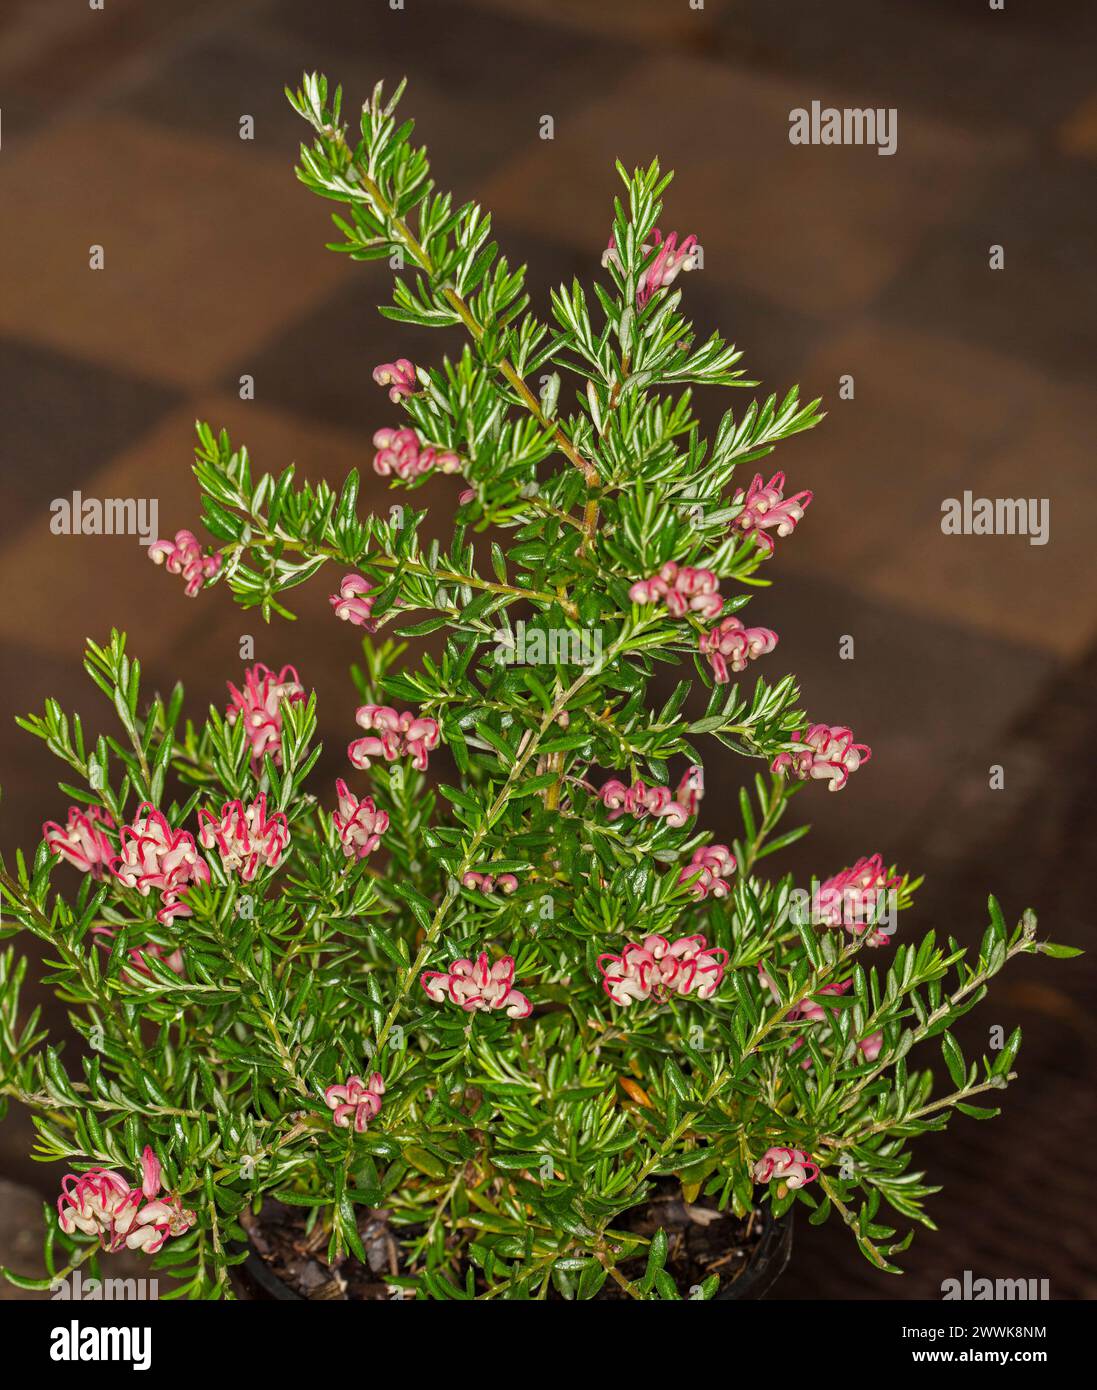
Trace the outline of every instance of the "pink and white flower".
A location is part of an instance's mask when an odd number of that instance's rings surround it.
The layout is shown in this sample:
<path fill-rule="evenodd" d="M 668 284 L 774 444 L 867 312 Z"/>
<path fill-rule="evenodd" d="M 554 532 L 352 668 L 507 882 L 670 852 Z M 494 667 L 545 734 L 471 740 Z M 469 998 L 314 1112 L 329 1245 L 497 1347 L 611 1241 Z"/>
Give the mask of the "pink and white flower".
<path fill-rule="evenodd" d="M 43 825 L 43 836 L 51 852 L 98 880 L 104 877 L 115 852 L 105 830 L 115 828 L 114 820 L 108 812 L 96 806 L 69 807 L 66 827 L 50 821 Z"/>
<path fill-rule="evenodd" d="M 639 778 L 629 786 L 616 779 L 611 779 L 597 793 L 609 813 L 609 820 L 614 821 L 627 814 L 640 818 L 651 816 L 664 819 L 673 827 L 683 826 L 694 812 L 698 793 L 683 783 L 676 794 L 667 786 L 649 787 Z"/>
<path fill-rule="evenodd" d="M 699 268 L 702 262 L 702 252 L 696 236 L 692 235 L 685 237 L 679 246 L 676 233 L 670 233 L 665 242 L 659 229 L 653 229 L 653 245 L 643 244 L 642 249 L 645 256 L 650 255 L 654 247 L 658 247 L 658 253 L 643 273 L 637 293 L 637 306 L 642 309 L 657 290 L 668 287 L 680 272 Z M 611 234 L 608 246 L 602 257 L 603 268 L 619 262 L 614 235 Z"/>
<path fill-rule="evenodd" d="M 462 887 L 487 894 L 498 893 L 509 895 L 517 890 L 519 882 L 515 874 L 505 873 L 494 876 L 486 872 L 468 871 L 462 876 Z"/>
<path fill-rule="evenodd" d="M 855 934 L 863 933 L 872 927 L 865 944 L 872 948 L 890 943 L 891 934 L 877 926 L 888 894 L 902 885 L 904 877 L 887 872 L 880 855 L 876 854 L 870 858 L 862 857 L 852 866 L 827 879 L 816 889 L 813 905 L 813 918 L 821 924 L 832 927 L 844 927 Z"/>
<path fill-rule="evenodd" d="M 637 604 L 652 604 L 662 600 L 672 616 L 679 618 L 692 611 L 707 620 L 718 616 L 723 606 L 723 601 L 719 594 L 719 580 L 712 570 L 680 566 L 675 561 L 669 561 L 650 579 L 637 581 L 629 588 L 629 598 Z"/>
<path fill-rule="evenodd" d="M 376 630 L 376 624 L 372 618 L 372 609 L 380 591 L 362 575 L 351 572 L 342 579 L 338 593 L 328 597 L 337 618 L 362 627 L 371 632 Z"/>
<path fill-rule="evenodd" d="M 351 792 L 343 779 L 338 779 L 335 785 L 340 807 L 332 815 L 332 821 L 338 834 L 344 855 L 348 858 L 364 858 L 377 848 L 389 824 L 389 817 L 386 811 L 378 810 L 370 797 L 359 798 Z"/>
<path fill-rule="evenodd" d="M 779 636 L 771 630 L 760 627 L 746 627 L 738 616 L 728 616 L 709 631 L 699 634 L 699 652 L 708 658 L 716 684 L 726 684 L 730 678 L 729 671 L 739 672 L 745 669 L 749 661 L 774 651 Z"/>
<path fill-rule="evenodd" d="M 413 363 L 405 358 L 399 358 L 395 362 L 379 364 L 372 372 L 373 380 L 379 385 L 389 387 L 389 398 L 394 403 L 398 403 L 404 397 L 412 395 L 418 387 L 417 371 Z"/>
<path fill-rule="evenodd" d="M 503 956 L 491 965 L 486 952 L 481 952 L 474 961 L 462 958 L 457 960 L 444 972 L 427 971 L 422 974 L 420 982 L 428 996 L 435 1003 L 452 1002 L 467 1012 L 490 1012 L 502 1010 L 512 1019 L 526 1018 L 532 1011 L 532 1005 L 527 996 L 513 988 L 515 965 L 512 955 Z"/>
<path fill-rule="evenodd" d="M 306 695 L 295 668 L 287 664 L 277 674 L 260 662 L 245 671 L 243 691 L 227 682 L 231 700 L 225 714 L 230 725 L 242 716 L 251 747 L 253 760 L 259 764 L 267 754 L 276 766 L 282 765 L 282 706 L 284 702 L 296 704 L 305 702 Z"/>
<path fill-rule="evenodd" d="M 374 1072 L 366 1083 L 357 1075 L 349 1075 L 344 1083 L 330 1086 L 324 1092 L 324 1101 L 333 1112 L 333 1123 L 340 1128 L 352 1127 L 358 1133 L 365 1132 L 369 1124 L 380 1112 L 385 1091 L 385 1083 L 380 1072 Z"/>
<path fill-rule="evenodd" d="M 808 489 L 795 494 L 786 499 L 784 495 L 785 477 L 784 472 L 776 472 L 768 483 L 763 483 L 762 475 L 756 475 L 747 489 L 737 491 L 733 496 L 733 503 L 742 505 L 743 509 L 732 523 L 732 528 L 754 537 L 757 545 L 768 554 L 772 554 L 776 541 L 767 531 L 773 529 L 778 537 L 790 536 L 814 497 Z"/>
<path fill-rule="evenodd" d="M 156 919 L 169 926 L 176 916 L 191 916 L 190 910 L 181 896 L 192 883 L 210 881 L 209 867 L 199 853 L 193 837 L 188 831 L 172 829 L 163 814 L 149 803 L 142 803 L 133 824 L 121 830 L 121 853 L 113 856 L 110 862 L 111 871 L 125 886 L 136 889 L 144 897 L 154 890 L 160 893 L 162 905 Z"/>
<path fill-rule="evenodd" d="M 613 1003 L 627 1007 L 633 1002 L 650 998 L 661 1000 L 671 995 L 686 997 L 692 994 L 703 1001 L 711 998 L 722 982 L 728 954 L 723 948 L 709 947 L 704 934 L 680 938 L 672 944 L 661 935 L 649 935 L 640 943 L 628 943 L 620 955 L 609 953 L 598 956 L 597 965 L 603 977 L 603 988 Z"/>
<path fill-rule="evenodd" d="M 222 558 L 221 553 L 204 554 L 198 540 L 190 530 L 182 529 L 177 532 L 173 541 L 158 539 L 148 547 L 149 558 L 156 564 L 164 564 L 169 573 L 182 575 L 185 580 L 185 596 L 195 597 L 206 582 L 217 574 L 221 568 Z"/>
<path fill-rule="evenodd" d="M 730 893 L 730 884 L 727 880 L 736 868 L 736 859 L 727 846 L 720 844 L 710 844 L 694 851 L 689 864 L 681 869 L 678 883 L 684 883 L 699 873 L 701 874 L 691 886 L 690 892 L 699 899 L 705 899 L 711 892 L 714 897 L 723 898 Z"/>
<path fill-rule="evenodd" d="M 407 711 L 399 713 L 390 707 L 365 704 L 356 711 L 356 722 L 365 730 L 376 730 L 375 734 L 353 741 L 348 747 L 348 757 L 355 767 L 366 770 L 373 759 L 381 758 L 390 762 L 409 754 L 417 771 L 426 771 L 430 752 L 437 748 L 440 742 L 440 728 L 436 720 Z"/>
<path fill-rule="evenodd" d="M 243 881 L 252 882 L 261 866 L 272 869 L 277 868 L 289 844 L 289 829 L 286 817 L 281 811 L 267 816 L 265 793 L 260 793 L 254 802 L 246 808 L 240 799 L 223 803 L 219 818 L 205 808 L 198 812 L 200 845 L 208 851 L 216 848 L 226 871 L 238 873 Z"/>
<path fill-rule="evenodd" d="M 373 439 L 376 452 L 373 462 L 374 471 L 381 476 L 395 475 L 406 482 L 434 470 L 447 474 L 459 473 L 462 465 L 458 456 L 451 451 L 423 443 L 414 429 L 406 427 L 397 429 L 386 427 L 375 432 Z"/>
<path fill-rule="evenodd" d="M 62 1191 L 57 1201 L 60 1228 L 66 1235 L 81 1234 L 97 1236 L 102 1250 L 113 1253 L 125 1248 L 156 1254 L 169 1237 L 182 1234 L 196 1222 L 195 1212 L 182 1209 L 179 1197 L 160 1199 L 160 1164 L 150 1147 L 146 1147 L 142 1157 L 142 1186 L 134 1189 L 121 1174 L 113 1170 L 93 1168 L 80 1175 L 68 1174 L 62 1179 Z"/>
<path fill-rule="evenodd" d="M 870 759 L 872 751 L 868 746 L 854 742 L 852 731 L 847 727 L 817 724 L 810 727 L 803 736 L 799 731 L 792 734 L 791 741 L 799 745 L 797 749 L 778 754 L 772 765 L 772 771 L 790 773 L 801 780 L 813 779 L 824 780 L 829 783 L 828 791 L 837 791 L 845 786 L 849 775 Z"/>
<path fill-rule="evenodd" d="M 755 1164 L 753 1170 L 754 1180 L 759 1183 L 767 1183 L 773 1180 L 783 1181 L 789 1189 L 799 1189 L 816 1180 L 819 1175 L 819 1168 L 807 1152 L 798 1149 L 771 1147 Z"/>

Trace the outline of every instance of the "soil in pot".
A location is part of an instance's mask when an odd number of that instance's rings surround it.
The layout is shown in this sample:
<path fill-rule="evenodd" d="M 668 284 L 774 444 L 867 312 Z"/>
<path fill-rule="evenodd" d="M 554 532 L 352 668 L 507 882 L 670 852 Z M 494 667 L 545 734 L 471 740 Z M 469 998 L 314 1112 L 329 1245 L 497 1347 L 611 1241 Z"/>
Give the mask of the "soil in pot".
<path fill-rule="evenodd" d="M 319 1223 L 310 1234 L 307 1230 L 307 1210 L 267 1199 L 258 1218 L 246 1212 L 242 1218 L 253 1248 L 248 1262 L 233 1271 L 238 1295 L 250 1299 L 281 1299 L 379 1301 L 397 1297 L 390 1279 L 408 1272 L 387 1211 L 362 1209 L 358 1226 L 368 1262 L 346 1256 L 329 1265 L 326 1256 L 327 1236 Z M 670 1240 L 665 1268 L 684 1296 L 715 1273 L 721 1280 L 721 1298 L 761 1298 L 787 1264 L 791 1231 L 787 1222 L 775 1223 L 766 1210 L 758 1209 L 742 1219 L 700 1203 L 687 1203 L 674 1179 L 661 1180 L 650 1201 L 619 1218 L 615 1227 L 649 1237 L 662 1227 Z M 619 1269 L 626 1278 L 637 1279 L 644 1273 L 646 1255 L 620 1262 Z M 627 1300 L 630 1296 L 611 1278 L 597 1296 L 599 1300 Z M 464 1269 L 450 1273 L 463 1286 Z M 550 1299 L 561 1297 L 553 1288 Z"/>

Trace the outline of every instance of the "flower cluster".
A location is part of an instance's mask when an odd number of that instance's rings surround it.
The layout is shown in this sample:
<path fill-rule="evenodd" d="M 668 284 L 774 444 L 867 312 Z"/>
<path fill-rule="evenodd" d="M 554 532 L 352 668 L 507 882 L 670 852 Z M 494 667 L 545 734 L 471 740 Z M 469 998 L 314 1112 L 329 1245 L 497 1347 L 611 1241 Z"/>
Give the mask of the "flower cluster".
<path fill-rule="evenodd" d="M 714 994 L 722 981 L 728 954 L 723 948 L 709 947 L 704 934 L 680 938 L 672 944 L 660 935 L 650 935 L 639 944 L 630 942 L 619 956 L 609 953 L 598 956 L 597 965 L 603 976 L 603 988 L 613 1003 L 627 1007 L 635 1000 L 662 999 L 672 994 L 682 996 L 693 994 L 704 1001 Z"/>
<path fill-rule="evenodd" d="M 813 494 L 806 489 L 786 499 L 784 495 L 785 477 L 784 472 L 776 472 L 768 483 L 763 483 L 762 475 L 756 475 L 747 489 L 736 491 L 732 502 L 742 506 L 742 510 L 732 523 L 732 527 L 747 536 L 753 536 L 758 546 L 769 555 L 775 550 L 775 539 L 768 532 L 773 529 L 778 537 L 790 536 L 812 500 Z"/>
<path fill-rule="evenodd" d="M 800 745 L 796 750 L 779 753 L 771 764 L 773 772 L 790 773 L 802 780 L 815 779 L 828 781 L 830 791 L 836 791 L 845 787 L 849 775 L 870 759 L 872 750 L 866 745 L 853 742 L 853 732 L 846 727 L 817 724 L 810 727 L 802 737 L 799 731 L 792 733 L 791 741 Z"/>
<path fill-rule="evenodd" d="M 613 821 L 627 814 L 640 818 L 651 816 L 664 819 L 673 827 L 680 827 L 696 813 L 698 803 L 703 794 L 703 775 L 699 766 L 693 766 L 685 774 L 674 793 L 669 786 L 649 787 L 639 778 L 629 786 L 616 779 L 610 779 L 598 792 L 599 798 L 610 813 L 609 820 Z"/>
<path fill-rule="evenodd" d="M 782 1180 L 789 1189 L 798 1189 L 816 1180 L 819 1175 L 819 1167 L 806 1152 L 798 1149 L 773 1147 L 768 1149 L 754 1165 L 753 1174 L 756 1183 L 767 1183 L 773 1180 Z"/>
<path fill-rule="evenodd" d="M 377 734 L 352 741 L 348 747 L 348 756 L 354 766 L 363 770 L 368 769 L 372 759 L 382 758 L 390 762 L 407 755 L 413 756 L 413 767 L 422 772 L 427 769 L 429 752 L 438 747 L 440 740 L 440 729 L 436 720 L 406 711 L 399 713 L 390 707 L 365 704 L 356 711 L 356 721 L 362 729 L 377 730 Z"/>
<path fill-rule="evenodd" d="M 739 672 L 746 668 L 748 661 L 773 651 L 778 641 L 778 635 L 770 629 L 759 627 L 746 627 L 737 616 L 729 616 L 699 638 L 699 651 L 709 660 L 716 684 L 726 684 L 729 680 L 729 670 Z"/>
<path fill-rule="evenodd" d="M 526 1018 L 532 1011 L 532 1004 L 525 995 L 513 988 L 515 965 L 512 955 L 503 956 L 491 965 L 486 952 L 481 952 L 475 961 L 463 958 L 455 960 L 445 972 L 427 971 L 421 975 L 421 986 L 434 1003 L 452 1002 L 467 1012 L 489 1012 L 503 1010 L 509 1018 Z"/>
<path fill-rule="evenodd" d="M 338 779 L 335 785 L 340 807 L 332 815 L 333 824 L 338 834 L 344 855 L 348 858 L 364 858 L 377 848 L 389 824 L 389 814 L 383 810 L 378 810 L 371 797 L 359 798 L 351 792 L 343 779 Z"/>
<path fill-rule="evenodd" d="M 379 385 L 389 387 L 389 398 L 394 403 L 398 403 L 403 398 L 413 394 L 418 384 L 417 372 L 413 363 L 405 358 L 399 358 L 394 362 L 381 364 L 374 368 L 372 375 L 374 381 Z"/>
<path fill-rule="evenodd" d="M 468 871 L 462 877 L 462 886 L 467 889 L 481 892 L 487 894 L 498 892 L 508 895 L 516 891 L 518 884 L 518 878 L 512 873 L 503 873 L 496 876 L 476 871 Z"/>
<path fill-rule="evenodd" d="M 280 812 L 267 816 L 265 793 L 261 793 L 248 808 L 239 799 L 224 803 L 218 818 L 206 809 L 199 810 L 199 842 L 207 851 L 216 848 L 226 871 L 239 873 L 242 881 L 253 881 L 261 865 L 273 869 L 278 866 L 289 844 L 289 827 L 285 814 Z"/>
<path fill-rule="evenodd" d="M 160 1165 L 151 1148 L 146 1147 L 142 1157 L 143 1186 L 134 1189 L 117 1171 L 93 1167 L 79 1176 L 69 1173 L 62 1180 L 62 1191 L 57 1201 L 60 1228 L 67 1235 L 80 1233 L 97 1237 L 103 1250 L 113 1253 L 125 1248 L 155 1255 L 169 1237 L 181 1235 L 196 1222 L 195 1212 L 183 1209 L 177 1195 L 168 1200 L 160 1198 Z"/>
<path fill-rule="evenodd" d="M 657 290 L 668 287 L 680 272 L 699 268 L 702 262 L 702 250 L 695 235 L 686 236 L 679 246 L 676 233 L 671 233 L 664 242 L 660 229 L 653 229 L 653 245 L 643 244 L 642 251 L 647 257 L 656 246 L 659 251 L 643 273 L 636 297 L 637 307 L 642 309 Z M 613 234 L 602 257 L 602 267 L 620 263 Z"/>
<path fill-rule="evenodd" d="M 369 580 L 357 573 L 349 573 L 341 581 L 338 593 L 328 597 L 337 618 L 362 627 L 371 632 L 376 630 L 376 624 L 372 618 L 372 610 L 379 592 Z"/>
<path fill-rule="evenodd" d="M 364 1133 L 370 1122 L 380 1113 L 385 1086 L 381 1073 L 375 1071 L 366 1083 L 357 1075 L 349 1075 L 344 1083 L 330 1086 L 324 1092 L 324 1101 L 333 1112 L 333 1122 L 337 1127 L 346 1128 L 352 1125 L 355 1132 Z"/>
<path fill-rule="evenodd" d="M 165 564 L 169 573 L 182 575 L 186 581 L 184 591 L 187 597 L 195 597 L 206 582 L 219 572 L 222 562 L 221 553 L 204 554 L 198 540 L 190 530 L 182 529 L 177 532 L 173 541 L 158 539 L 149 546 L 148 555 L 155 564 Z"/>
<path fill-rule="evenodd" d="M 395 475 L 406 482 L 434 470 L 447 474 L 458 473 L 462 462 L 454 452 L 423 444 L 415 430 L 409 427 L 397 428 L 386 427 L 375 432 L 373 439 L 376 452 L 373 462 L 374 471 L 381 476 Z"/>
<path fill-rule="evenodd" d="M 652 604 L 661 599 L 673 617 L 682 617 L 688 612 L 694 612 L 707 619 L 716 618 L 724 605 L 719 593 L 719 580 L 712 570 L 679 566 L 675 561 L 669 561 L 650 579 L 637 581 L 629 588 L 629 598 L 637 604 Z"/>
<path fill-rule="evenodd" d="M 736 870 L 736 859 L 727 846 L 720 844 L 710 844 L 694 851 L 689 864 L 681 869 L 678 883 L 685 883 L 696 876 L 696 881 L 691 885 L 690 892 L 701 900 L 711 894 L 717 898 L 724 898 L 730 891 L 729 877 Z"/>
<path fill-rule="evenodd" d="M 126 887 L 136 888 L 143 897 L 155 889 L 160 893 L 162 905 L 156 919 L 169 926 L 176 916 L 190 916 L 190 910 L 181 896 L 191 883 L 210 881 L 209 867 L 199 853 L 193 837 L 189 832 L 171 828 L 162 812 L 147 803 L 141 803 L 134 824 L 123 827 L 121 834 L 121 852 L 110 860 L 111 871 Z"/>
<path fill-rule="evenodd" d="M 880 854 L 870 857 L 862 857 L 852 866 L 825 880 L 816 890 L 813 903 L 813 920 L 829 927 L 843 927 L 856 934 L 872 929 L 866 939 L 866 945 L 876 947 L 888 944 L 892 934 L 876 926 L 888 894 L 902 885 L 904 877 L 887 873 Z"/>
<path fill-rule="evenodd" d="M 62 826 L 55 822 L 48 822 L 43 825 L 43 836 L 50 851 L 99 881 L 104 877 L 115 852 L 105 830 L 116 828 L 113 818 L 107 811 L 95 806 L 80 807 L 70 806 L 66 826 Z"/>
<path fill-rule="evenodd" d="M 294 666 L 286 665 L 276 674 L 260 662 L 245 671 L 243 691 L 228 681 L 231 700 L 226 713 L 228 722 L 233 725 L 241 715 L 251 744 L 253 760 L 258 764 L 268 755 L 276 766 L 282 766 L 282 702 L 303 703 L 307 697 Z"/>

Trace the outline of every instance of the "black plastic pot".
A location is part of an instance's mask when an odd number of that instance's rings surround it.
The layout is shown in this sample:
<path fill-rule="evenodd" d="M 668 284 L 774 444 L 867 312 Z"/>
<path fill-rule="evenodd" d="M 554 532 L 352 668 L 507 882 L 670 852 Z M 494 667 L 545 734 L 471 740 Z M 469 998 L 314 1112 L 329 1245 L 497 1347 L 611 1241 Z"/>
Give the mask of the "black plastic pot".
<path fill-rule="evenodd" d="M 768 1294 L 789 1263 L 792 1244 L 792 1212 L 777 1221 L 767 1205 L 763 1210 L 763 1229 L 761 1238 L 745 1271 L 736 1279 L 718 1291 L 714 1301 L 733 1300 L 760 1300 Z M 247 1258 L 241 1265 L 233 1266 L 229 1274 L 237 1297 L 246 1300 L 307 1301 L 279 1278 L 257 1252 L 249 1245 Z"/>

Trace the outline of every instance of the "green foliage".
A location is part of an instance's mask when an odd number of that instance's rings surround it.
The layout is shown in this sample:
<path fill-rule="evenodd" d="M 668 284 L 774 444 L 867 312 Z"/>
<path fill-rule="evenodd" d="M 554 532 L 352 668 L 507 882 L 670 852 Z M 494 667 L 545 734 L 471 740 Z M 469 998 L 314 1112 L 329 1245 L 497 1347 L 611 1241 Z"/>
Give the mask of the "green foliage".
<path fill-rule="evenodd" d="M 375 860 L 348 860 L 308 778 L 317 757 L 315 700 L 283 707 L 282 764 L 253 765 L 242 719 L 183 720 L 183 687 L 146 701 L 123 635 L 88 648 L 86 666 L 122 730 L 93 739 L 53 701 L 21 723 L 68 766 L 64 794 L 125 824 L 146 799 L 192 828 L 196 809 L 263 792 L 292 826 L 287 862 L 243 885 L 211 856 L 212 881 L 188 890 L 189 915 L 162 927 L 152 900 L 112 879 L 72 881 L 44 845 L 0 874 L 5 937 L 26 930 L 48 944 L 47 977 L 87 1045 L 81 1055 L 50 1045 L 38 1013 L 18 1006 L 26 964 L 10 947 L 0 959 L 0 1091 L 36 1112 L 38 1159 L 135 1171 L 145 1143 L 163 1158 L 166 1182 L 199 1217 L 154 1260 L 186 1298 L 227 1297 L 245 1209 L 269 1195 L 306 1210 L 327 1236 L 329 1254 L 363 1256 L 358 1211 L 384 1205 L 401 1237 L 406 1270 L 391 1283 L 430 1299 L 595 1297 L 610 1277 L 635 1299 L 678 1299 L 665 1235 L 636 1236 L 625 1219 L 661 1177 L 740 1215 L 757 1205 L 752 1165 L 771 1145 L 807 1149 L 822 1169 L 819 1184 L 795 1192 L 774 1181 L 764 1195 L 779 1216 L 799 1202 L 821 1221 L 836 1209 L 869 1259 L 886 1269 L 907 1242 L 889 1222 L 931 1224 L 907 1142 L 960 1112 L 980 1119 L 997 1112 L 971 1102 L 1010 1081 L 1020 1033 L 992 1057 L 967 1061 L 951 1030 L 1016 953 L 1072 954 L 1037 939 L 1031 914 L 1009 930 L 995 901 L 977 953 L 929 935 L 865 955 L 864 937 L 797 921 L 792 877 L 761 878 L 758 865 L 804 833 L 779 827 L 796 783 L 758 773 L 739 794 L 740 829 L 720 823 L 740 865 L 729 897 L 694 899 L 678 872 L 706 835 L 656 818 L 609 820 L 590 778 L 668 782 L 671 762 L 699 764 L 708 738 L 766 766 L 807 726 L 792 677 L 717 686 L 696 650 L 701 620 L 631 603 L 628 587 L 670 559 L 716 571 L 731 614 L 763 586 L 765 551 L 733 529 L 735 474 L 823 417 L 792 390 L 727 414 L 705 440 L 690 402 L 693 386 L 748 388 L 736 350 L 717 334 L 698 344 L 674 287 L 636 304 L 669 178 L 657 164 L 622 176 L 611 224 L 617 253 L 604 282 L 558 288 L 549 325 L 530 313 L 523 272 L 499 253 L 487 214 L 436 189 L 426 159 L 378 86 L 351 137 L 323 77 L 310 76 L 290 99 L 315 132 L 297 173 L 307 188 L 340 204 L 338 252 L 398 266 L 389 320 L 465 330 L 469 345 L 426 373 L 404 409 L 422 439 L 459 455 L 470 496 L 457 506 L 450 546 L 419 538 L 425 511 L 360 514 L 356 473 L 337 490 L 253 470 L 248 451 L 200 423 L 195 471 L 226 584 L 242 607 L 290 617 L 282 596 L 321 570 L 362 573 L 380 590 L 355 683 L 364 700 L 408 705 L 437 720 L 454 769 L 437 786 L 405 762 L 371 767 L 369 791 L 391 822 Z M 729 954 L 718 994 L 615 1007 L 602 991 L 596 958 L 644 935 L 699 933 Z M 418 977 L 481 949 L 511 956 L 536 1013 L 522 1022 L 430 1004 Z M 322 1092 L 349 1073 L 380 1070 L 387 1084 L 383 1112 L 363 1135 L 334 1128 Z M 497 654 L 519 619 L 531 630 L 598 639 L 597 658 L 508 665 Z M 50 1276 L 97 1255 L 85 1237 L 66 1237 L 46 1211 Z M 513 896 L 467 890 L 464 874 L 485 869 L 518 876 Z M 952 1087 L 935 1098 L 933 1076 L 907 1057 L 931 1039 Z M 150 943 L 185 954 L 182 975 L 149 953 L 142 973 L 127 954 Z M 655 698 L 653 679 L 670 665 L 686 669 L 669 699 Z M 440 655 L 411 657 L 408 641 L 444 629 Z M 809 1023 L 800 1006 L 823 997 L 828 1021 Z M 871 1062 L 857 1043 L 879 1032 L 884 1042 Z"/>

